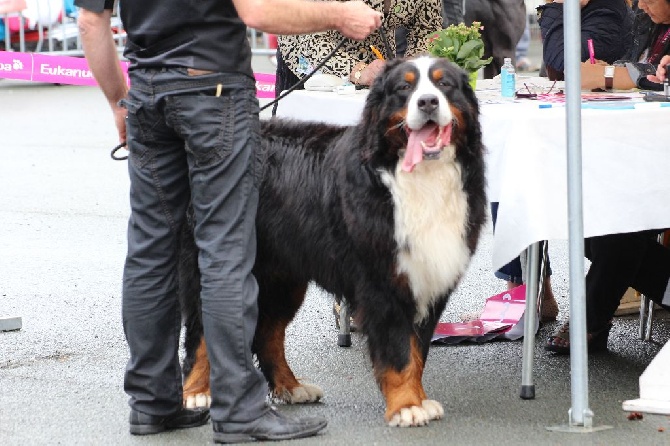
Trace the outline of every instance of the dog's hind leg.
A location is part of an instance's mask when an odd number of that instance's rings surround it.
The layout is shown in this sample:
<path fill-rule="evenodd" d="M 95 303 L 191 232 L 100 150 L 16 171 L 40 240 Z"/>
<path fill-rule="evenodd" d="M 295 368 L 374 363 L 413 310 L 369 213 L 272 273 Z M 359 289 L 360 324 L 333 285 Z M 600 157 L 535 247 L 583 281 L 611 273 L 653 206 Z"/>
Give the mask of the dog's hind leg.
<path fill-rule="evenodd" d="M 184 348 L 185 355 L 182 367 L 185 379 L 183 386 L 183 398 L 184 406 L 189 408 L 198 407 L 208 407 L 211 401 L 209 379 L 210 368 L 203 336 L 200 295 L 200 274 L 197 261 L 198 251 L 193 236 L 193 221 L 192 208 L 189 209 L 187 217 L 180 231 L 178 275 L 179 281 L 179 298 L 185 330 Z"/>
<path fill-rule="evenodd" d="M 183 386 L 183 392 L 184 406 L 188 408 L 203 407 L 209 407 L 211 402 L 210 383 L 210 365 L 208 360 L 205 341 L 203 336 L 195 353 L 195 359 L 189 374 L 188 374 Z"/>
<path fill-rule="evenodd" d="M 284 283 L 274 283 L 264 286 L 259 283 L 261 290 L 259 294 L 259 318 L 254 341 L 254 350 L 257 356 L 260 367 L 269 383 L 272 397 L 288 403 L 309 403 L 319 401 L 323 395 L 322 389 L 315 385 L 304 382 L 298 381 L 287 363 L 285 353 L 285 329 L 294 317 L 304 300 L 307 284 L 291 287 Z"/>

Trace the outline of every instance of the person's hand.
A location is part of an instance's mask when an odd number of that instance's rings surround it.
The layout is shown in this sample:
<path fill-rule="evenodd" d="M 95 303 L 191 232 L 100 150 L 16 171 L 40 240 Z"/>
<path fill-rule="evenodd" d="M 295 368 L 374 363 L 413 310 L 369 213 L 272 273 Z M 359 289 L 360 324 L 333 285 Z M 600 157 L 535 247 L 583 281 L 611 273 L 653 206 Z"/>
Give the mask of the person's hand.
<path fill-rule="evenodd" d="M 339 17 L 339 24 L 336 29 L 347 37 L 356 40 L 363 40 L 370 34 L 381 26 L 381 21 L 383 14 L 371 8 L 362 1 L 356 0 L 339 3 L 341 5 L 342 13 Z"/>
<path fill-rule="evenodd" d="M 127 141 L 126 125 L 127 109 L 118 105 L 114 104 L 112 108 L 115 124 L 117 128 L 119 139 L 119 143 L 123 143 Z"/>
<path fill-rule="evenodd" d="M 375 78 L 379 75 L 384 68 L 385 64 L 385 60 L 376 59 L 365 67 L 361 72 L 361 76 L 358 83 L 361 85 L 370 86 L 373 82 Z"/>
<path fill-rule="evenodd" d="M 655 75 L 647 75 L 647 79 L 653 82 L 663 83 L 668 75 L 666 68 L 666 65 L 670 64 L 670 55 L 665 55 L 667 56 L 663 56 L 659 64 Z"/>

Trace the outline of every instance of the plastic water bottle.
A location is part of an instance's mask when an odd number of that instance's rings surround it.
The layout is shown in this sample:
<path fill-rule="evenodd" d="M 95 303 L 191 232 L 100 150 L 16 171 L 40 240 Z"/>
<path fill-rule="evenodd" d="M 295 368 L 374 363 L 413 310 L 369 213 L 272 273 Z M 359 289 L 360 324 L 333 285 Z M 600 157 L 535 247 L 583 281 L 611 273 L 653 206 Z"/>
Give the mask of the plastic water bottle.
<path fill-rule="evenodd" d="M 514 66 L 512 65 L 511 58 L 504 58 L 504 63 L 501 69 L 501 96 L 508 99 L 512 100 L 514 97 L 516 89 L 515 88 L 516 74 Z"/>

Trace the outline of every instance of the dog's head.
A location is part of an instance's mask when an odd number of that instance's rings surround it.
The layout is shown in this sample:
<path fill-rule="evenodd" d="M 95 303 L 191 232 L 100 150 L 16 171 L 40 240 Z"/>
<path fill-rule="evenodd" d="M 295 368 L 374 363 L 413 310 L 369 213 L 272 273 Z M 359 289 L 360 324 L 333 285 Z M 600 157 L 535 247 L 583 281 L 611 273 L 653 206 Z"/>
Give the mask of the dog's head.
<path fill-rule="evenodd" d="M 426 57 L 407 60 L 401 59 L 390 61 L 371 87 L 363 115 L 363 122 L 377 130 L 378 143 L 374 145 L 376 153 L 368 153 L 369 159 L 377 158 L 382 164 L 395 163 L 402 157 L 402 169 L 411 172 L 421 161 L 438 159 L 442 156 L 444 149 L 452 146 L 458 150 L 472 146 L 481 147 L 481 136 L 478 121 L 479 110 L 477 100 L 469 84 L 467 74 L 457 66 L 445 59 Z"/>

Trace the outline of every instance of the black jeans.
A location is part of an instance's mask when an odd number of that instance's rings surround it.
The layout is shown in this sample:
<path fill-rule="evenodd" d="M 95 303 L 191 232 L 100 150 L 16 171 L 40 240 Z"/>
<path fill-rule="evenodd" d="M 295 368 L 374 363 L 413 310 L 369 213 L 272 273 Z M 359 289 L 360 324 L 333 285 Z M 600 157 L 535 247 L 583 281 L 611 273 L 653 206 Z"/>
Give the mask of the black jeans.
<path fill-rule="evenodd" d="M 585 279 L 587 322 L 587 332 L 596 332 L 606 327 L 616 311 L 627 288 L 631 287 L 647 296 L 656 303 L 661 304 L 670 278 L 670 251 L 655 240 L 659 230 L 630 233 L 612 234 L 585 239 L 585 256 L 592 262 Z"/>
<path fill-rule="evenodd" d="M 128 226 L 128 251 L 124 269 L 122 311 L 124 329 L 130 352 L 124 383 L 131 408 L 153 415 L 170 415 L 182 405 L 182 378 L 178 355 L 180 328 L 180 312 L 177 294 L 178 231 L 184 220 L 187 207 L 191 201 L 195 214 L 195 238 L 199 251 L 198 261 L 201 274 L 202 317 L 211 368 L 211 414 L 214 421 L 249 422 L 266 412 L 267 383 L 253 362 L 251 348 L 257 321 L 257 283 L 251 271 L 255 260 L 255 220 L 261 171 L 259 139 L 259 110 L 253 79 L 237 74 L 208 74 L 190 77 L 185 69 L 131 70 L 131 89 L 124 103 L 128 110 L 127 130 L 128 134 L 131 215 Z M 221 87 L 220 96 L 215 96 L 218 83 Z"/>

